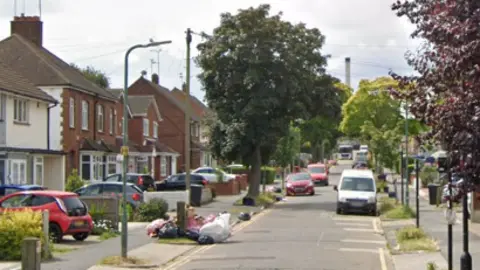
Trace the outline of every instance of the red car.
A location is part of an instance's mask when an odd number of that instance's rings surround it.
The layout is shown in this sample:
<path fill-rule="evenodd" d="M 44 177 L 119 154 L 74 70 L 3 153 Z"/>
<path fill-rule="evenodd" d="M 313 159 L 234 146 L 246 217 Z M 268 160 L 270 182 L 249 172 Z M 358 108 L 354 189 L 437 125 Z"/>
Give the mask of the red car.
<path fill-rule="evenodd" d="M 315 194 L 314 185 L 311 175 L 308 173 L 295 173 L 288 176 L 287 175 L 286 184 L 286 196 L 304 195 L 308 195 L 312 196 Z"/>
<path fill-rule="evenodd" d="M 20 211 L 26 209 L 37 211 L 49 210 L 49 226 L 50 236 L 53 242 L 57 243 L 61 241 L 64 235 L 72 235 L 75 240 L 82 241 L 88 237 L 93 227 L 93 222 L 91 217 L 88 212 L 86 204 L 82 202 L 77 194 L 69 192 L 55 191 L 22 191 L 5 196 L 0 199 L 0 213 L 6 210 L 11 211 Z"/>
<path fill-rule="evenodd" d="M 329 175 L 328 168 L 328 167 L 323 164 L 317 163 L 319 164 L 312 164 L 308 165 L 307 169 L 310 174 L 311 174 L 313 181 L 316 184 L 320 184 L 326 186 L 330 185 L 329 184 L 329 180 L 328 173 Z"/>

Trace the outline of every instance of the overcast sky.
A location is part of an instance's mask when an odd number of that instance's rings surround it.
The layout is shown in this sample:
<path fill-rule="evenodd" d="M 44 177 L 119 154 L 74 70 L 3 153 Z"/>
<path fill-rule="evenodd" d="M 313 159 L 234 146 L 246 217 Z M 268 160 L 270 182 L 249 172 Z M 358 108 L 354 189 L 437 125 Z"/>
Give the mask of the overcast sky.
<path fill-rule="evenodd" d="M 304 22 L 309 27 L 317 27 L 326 37 L 325 54 L 332 54 L 328 67 L 329 73 L 345 81 L 344 57 L 351 57 L 352 61 L 351 74 L 352 86 L 356 87 L 360 79 L 373 78 L 387 74 L 390 67 L 400 73 L 412 73 L 404 59 L 404 54 L 407 49 L 415 49 L 419 43 L 410 39 L 409 35 L 413 27 L 403 19 L 397 18 L 390 8 L 392 0 L 278 0 L 267 1 L 247 0 L 177 0 L 173 1 L 157 0 L 42 0 L 42 19 L 44 23 L 44 46 L 68 63 L 73 62 L 82 67 L 90 65 L 105 72 L 111 79 L 112 87 L 123 87 L 123 63 L 125 50 L 132 45 L 147 42 L 151 37 L 157 41 L 172 40 L 172 44 L 161 47 L 160 58 L 160 83 L 169 88 L 180 87 L 185 75 L 185 31 L 189 26 L 193 31 L 210 33 L 219 23 L 219 14 L 223 12 L 231 12 L 265 3 L 270 3 L 274 12 L 283 11 L 284 19 L 294 22 Z M 151 74 L 151 60 L 157 61 L 157 53 L 149 50 L 137 50 L 130 56 L 130 82 L 136 80 L 144 70 Z M 10 21 L 15 14 L 14 0 L 0 0 L 0 39 L 10 36 Z M 17 15 L 23 12 L 30 16 L 39 14 L 38 0 L 17 0 Z M 195 76 L 200 70 L 193 66 L 191 91 L 196 96 L 203 100 L 204 94 Z M 193 36 L 192 48 L 202 39 L 198 36 Z M 158 72 L 156 63 L 152 71 Z M 196 55 L 197 51 L 193 48 L 192 56 Z"/>

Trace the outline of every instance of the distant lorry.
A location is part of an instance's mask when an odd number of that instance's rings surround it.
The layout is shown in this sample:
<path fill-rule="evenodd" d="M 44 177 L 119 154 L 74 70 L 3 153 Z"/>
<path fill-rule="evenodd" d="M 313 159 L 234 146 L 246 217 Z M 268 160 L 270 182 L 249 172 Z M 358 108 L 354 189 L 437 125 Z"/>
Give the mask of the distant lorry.
<path fill-rule="evenodd" d="M 352 160 L 353 158 L 353 149 L 352 145 L 339 145 L 338 150 L 338 159 L 341 160 Z"/>

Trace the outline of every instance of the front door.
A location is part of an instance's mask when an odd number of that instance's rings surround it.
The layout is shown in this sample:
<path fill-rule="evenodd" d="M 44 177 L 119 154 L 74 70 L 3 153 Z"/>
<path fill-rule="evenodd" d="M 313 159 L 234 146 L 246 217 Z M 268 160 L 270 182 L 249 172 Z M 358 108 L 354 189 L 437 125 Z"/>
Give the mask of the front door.
<path fill-rule="evenodd" d="M 0 160 L 0 184 L 3 185 L 5 184 L 5 160 Z"/>

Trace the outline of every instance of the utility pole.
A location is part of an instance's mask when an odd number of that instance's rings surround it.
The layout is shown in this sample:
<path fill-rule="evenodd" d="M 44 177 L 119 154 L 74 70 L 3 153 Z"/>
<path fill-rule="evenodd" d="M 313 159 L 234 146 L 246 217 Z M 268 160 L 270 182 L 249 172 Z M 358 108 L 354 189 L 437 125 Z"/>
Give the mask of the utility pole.
<path fill-rule="evenodd" d="M 406 181 L 405 186 L 406 184 L 405 191 L 405 201 L 408 208 L 409 204 L 409 149 L 409 145 L 408 147 L 409 141 L 408 122 L 408 103 L 405 99 L 405 139 L 406 143 L 405 148 L 405 155 L 406 153 L 405 160 L 405 175 Z"/>
<path fill-rule="evenodd" d="M 190 204 L 190 199 L 191 185 L 190 187 L 191 179 L 190 169 L 191 163 L 191 151 L 190 153 L 191 145 L 191 137 L 190 130 L 191 126 L 190 105 L 191 107 L 190 100 L 190 53 L 192 38 L 192 32 L 189 27 L 186 32 L 186 65 L 185 92 L 186 96 L 185 101 L 185 139 L 184 137 L 185 144 L 184 148 L 185 153 L 184 158 L 186 178 L 185 180 L 186 186 L 186 200 L 187 204 Z"/>
<path fill-rule="evenodd" d="M 161 49 L 157 49 L 155 50 L 151 50 L 151 51 L 156 53 L 157 54 L 157 58 L 156 62 L 153 60 L 152 59 L 152 63 L 156 63 L 157 64 L 157 74 L 160 75 L 160 54 L 162 50 Z M 153 75 L 153 72 L 152 73 Z"/>

